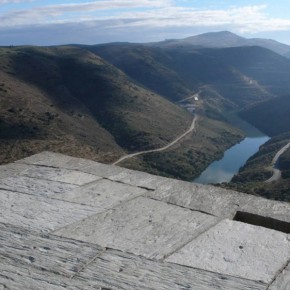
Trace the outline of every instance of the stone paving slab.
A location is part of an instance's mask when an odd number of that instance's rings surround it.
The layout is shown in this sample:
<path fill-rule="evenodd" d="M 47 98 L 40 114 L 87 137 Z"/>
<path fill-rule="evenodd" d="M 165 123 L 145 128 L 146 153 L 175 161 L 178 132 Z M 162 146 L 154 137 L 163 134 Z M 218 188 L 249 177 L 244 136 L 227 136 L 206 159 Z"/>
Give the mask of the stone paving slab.
<path fill-rule="evenodd" d="M 217 222 L 216 218 L 205 214 L 193 211 L 142 197 L 138 197 L 105 212 L 90 217 L 82 221 L 55 231 L 55 234 L 65 237 L 98 244 L 102 246 L 129 252 L 149 258 L 160 259 L 186 244 L 202 232 Z"/>
<path fill-rule="evenodd" d="M 79 171 L 60 168 L 56 168 L 40 166 L 30 165 L 28 169 L 23 172 L 22 175 L 29 177 L 54 181 L 73 184 L 76 185 L 82 185 L 101 179 L 101 177 Z"/>
<path fill-rule="evenodd" d="M 117 166 L 110 165 L 98 163 L 85 167 L 81 169 L 82 171 L 104 177 L 109 179 L 113 181 L 119 181 L 133 186 L 144 187 L 150 189 L 155 189 L 160 185 L 165 183 L 171 180 L 171 179 L 159 176 L 152 175 L 144 172 L 136 171 L 131 170 Z"/>
<path fill-rule="evenodd" d="M 22 265 L 24 267 L 32 267 L 44 271 L 48 271 L 68 277 L 72 277 L 78 273 L 98 255 L 104 250 L 96 245 L 88 244 L 51 235 L 39 235 L 25 229 L 5 224 L 0 224 L 0 256 L 3 262 L 9 260 L 14 262 L 18 265 Z"/>
<path fill-rule="evenodd" d="M 290 288 L 290 264 L 288 264 L 288 265 L 278 276 L 272 284 L 267 290 L 289 290 Z"/>
<path fill-rule="evenodd" d="M 96 164 L 97 162 L 92 161 L 90 160 L 79 158 L 69 156 L 58 153 L 57 153 L 45 151 L 38 154 L 33 155 L 29 157 L 16 161 L 16 163 L 27 164 L 40 165 L 50 167 L 54 167 L 70 169 L 79 169 L 83 167 L 87 167 L 87 166 Z"/>
<path fill-rule="evenodd" d="M 0 167 L 0 179 L 10 177 L 17 175 L 17 176 L 20 175 L 30 168 L 30 166 L 25 164 L 11 163 L 10 164 L 2 165 Z"/>
<path fill-rule="evenodd" d="M 112 175 L 109 178 L 113 180 L 118 181 L 135 186 L 143 187 L 145 188 L 152 189 L 152 190 L 156 189 L 160 186 L 170 181 L 170 179 L 165 177 L 157 176 L 153 175 L 143 172 L 130 170 L 126 170 L 118 174 Z"/>
<path fill-rule="evenodd" d="M 270 200 L 253 196 L 251 196 L 251 201 L 240 208 L 241 211 L 247 212 L 266 217 L 270 217 L 276 219 L 290 223 L 290 203 L 286 202 L 282 202 Z"/>
<path fill-rule="evenodd" d="M 129 185 L 103 179 L 78 188 L 72 191 L 67 192 L 63 194 L 58 194 L 54 195 L 56 198 L 76 203 L 82 204 L 86 204 L 92 206 L 96 206 L 100 208 L 108 209 L 122 202 L 144 194 L 148 191 L 142 188 L 134 187 Z"/>
<path fill-rule="evenodd" d="M 58 194 L 67 192 L 72 190 L 78 187 L 77 185 L 59 182 L 34 178 L 23 176 L 17 176 L 19 177 L 13 176 L 15 177 L 11 177 L 0 179 L 0 189 L 6 190 L 33 195 L 40 196 L 51 196 L 54 194 Z"/>
<path fill-rule="evenodd" d="M 116 290 L 119 288 L 108 287 L 110 288 L 105 288 L 105 286 L 100 284 L 94 283 L 94 288 L 78 280 L 72 279 L 46 271 L 41 270 L 31 267 L 23 266 L 16 263 L 13 263 L 3 260 L 0 255 L 0 289 L 3 290 L 69 290 L 90 290 L 94 289 L 101 290 Z"/>
<path fill-rule="evenodd" d="M 113 180 L 112 176 L 113 177 L 122 173 L 126 172 L 130 172 L 131 170 L 117 166 L 113 166 L 113 165 L 99 163 L 95 162 L 94 164 L 89 164 L 86 166 L 81 168 L 82 171 L 88 173 L 92 174 Z"/>
<path fill-rule="evenodd" d="M 276 275 L 284 266 L 290 256 L 290 241 L 288 235 L 281 232 L 276 231 L 243 223 L 229 220 L 224 220 L 218 224 L 166 259 L 166 261 L 179 264 L 202 269 L 218 273 L 225 274 L 266 283 L 270 283 Z"/>
<path fill-rule="evenodd" d="M 17 226 L 39 232 L 50 232 L 71 223 L 81 220 L 103 210 L 96 207 L 92 207 L 85 205 L 81 205 L 54 199 L 18 193 L 4 190 L 0 190 L 0 222 Z"/>
<path fill-rule="evenodd" d="M 263 283 L 210 272 L 198 269 L 191 268 L 173 264 L 154 261 L 119 251 L 109 250 L 98 257 L 81 272 L 76 278 L 84 283 L 84 285 L 93 285 L 98 283 L 106 285 L 108 289 L 115 288 L 126 290 L 146 290 L 150 289 L 167 290 L 193 289 L 200 290 L 214 290 L 218 289 L 227 290 L 265 290 L 267 285 Z"/>
<path fill-rule="evenodd" d="M 251 196 L 215 187 L 186 182 L 175 180 L 169 180 L 169 181 L 159 186 L 156 190 L 151 192 L 149 191 L 146 196 L 152 198 L 172 204 L 207 213 L 221 217 L 233 217 L 239 207 L 251 201 Z"/>

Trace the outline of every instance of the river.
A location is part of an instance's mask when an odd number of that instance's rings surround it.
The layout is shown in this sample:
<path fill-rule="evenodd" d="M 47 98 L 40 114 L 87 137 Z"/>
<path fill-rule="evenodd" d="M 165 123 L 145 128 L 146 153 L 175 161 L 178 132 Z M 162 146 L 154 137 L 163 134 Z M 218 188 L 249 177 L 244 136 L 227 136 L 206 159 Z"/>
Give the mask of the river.
<path fill-rule="evenodd" d="M 196 178 L 193 182 L 198 183 L 205 184 L 216 183 L 229 182 L 232 178 L 239 170 L 240 167 L 244 165 L 249 158 L 258 151 L 260 146 L 270 139 L 264 134 L 260 131 L 252 126 L 248 123 L 242 120 L 236 116 L 230 116 L 230 120 L 232 124 L 241 129 L 246 133 L 246 138 L 239 143 L 234 145 L 229 149 L 224 152 L 224 156 L 219 160 L 213 162 L 202 172 L 200 176 Z"/>

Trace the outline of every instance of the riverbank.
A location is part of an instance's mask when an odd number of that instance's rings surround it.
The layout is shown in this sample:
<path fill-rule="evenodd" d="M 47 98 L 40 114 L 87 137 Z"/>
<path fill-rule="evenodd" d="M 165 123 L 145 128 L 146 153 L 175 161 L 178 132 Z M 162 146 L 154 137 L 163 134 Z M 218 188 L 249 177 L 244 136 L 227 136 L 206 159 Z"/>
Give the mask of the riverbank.
<path fill-rule="evenodd" d="M 238 174 L 234 177 L 230 183 L 221 184 L 223 187 L 251 194 L 259 195 L 267 198 L 285 201 L 290 201 L 289 187 L 290 181 L 290 149 L 288 149 L 278 158 L 279 170 L 281 170 L 281 179 L 271 182 L 264 182 L 272 176 L 272 165 L 275 155 L 285 146 L 289 143 L 290 137 L 290 131 L 272 138 L 262 146 L 258 152 L 248 160 L 246 164 L 240 170 Z"/>
<path fill-rule="evenodd" d="M 205 171 L 202 172 L 200 176 L 193 180 L 193 182 L 204 184 L 230 182 L 233 176 L 238 173 L 240 168 L 246 163 L 248 159 L 258 151 L 260 146 L 269 140 L 269 137 L 264 134 L 260 131 L 245 121 L 240 118 L 234 113 L 230 113 L 226 115 L 226 116 L 230 123 L 244 131 L 246 135 L 246 138 L 225 151 L 221 159 L 215 161 L 207 167 Z"/>
<path fill-rule="evenodd" d="M 223 155 L 224 151 L 245 138 L 245 136 L 242 131 L 226 123 L 201 116 L 198 121 L 196 131 L 189 134 L 167 150 L 162 152 L 156 152 L 138 156 L 129 159 L 122 162 L 122 166 L 132 169 L 143 171 L 154 174 L 168 177 L 172 177 L 184 180 L 191 181 L 196 177 L 210 164 L 215 160 L 221 158 Z"/>

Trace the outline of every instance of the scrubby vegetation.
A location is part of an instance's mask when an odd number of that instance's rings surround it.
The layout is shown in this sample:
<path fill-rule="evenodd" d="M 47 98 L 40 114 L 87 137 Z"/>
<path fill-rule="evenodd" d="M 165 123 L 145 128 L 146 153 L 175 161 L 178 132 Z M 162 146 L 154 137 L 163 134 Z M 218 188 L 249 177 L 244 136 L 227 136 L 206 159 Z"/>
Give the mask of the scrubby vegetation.
<path fill-rule="evenodd" d="M 276 153 L 290 141 L 290 132 L 285 133 L 274 137 L 264 144 L 256 154 L 249 159 L 245 165 L 240 170 L 238 174 L 233 177 L 232 181 L 228 184 L 223 184 L 222 186 L 248 193 L 262 196 L 268 198 L 285 201 L 290 201 L 290 193 L 289 191 L 290 177 L 289 171 L 290 167 L 290 152 L 289 148 L 284 154 L 282 154 L 278 162 L 278 166 L 282 174 L 282 179 L 269 183 L 264 182 L 272 176 L 272 161 Z"/>

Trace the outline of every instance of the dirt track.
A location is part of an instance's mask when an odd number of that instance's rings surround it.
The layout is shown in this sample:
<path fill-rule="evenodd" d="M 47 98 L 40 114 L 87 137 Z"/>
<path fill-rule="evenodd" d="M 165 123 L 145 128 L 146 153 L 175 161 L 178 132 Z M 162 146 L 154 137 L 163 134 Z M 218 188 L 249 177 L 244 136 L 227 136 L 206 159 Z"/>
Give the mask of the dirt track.
<path fill-rule="evenodd" d="M 163 147 L 155 149 L 148 150 L 146 151 L 142 151 L 126 155 L 122 157 L 113 163 L 111 164 L 115 165 L 127 159 L 140 155 L 150 153 L 163 151 L 169 148 L 178 142 L 183 138 L 190 133 L 195 129 L 196 121 L 198 120 L 198 116 L 196 115 L 193 119 L 193 120 L 188 130 L 179 136 L 170 143 Z"/>

